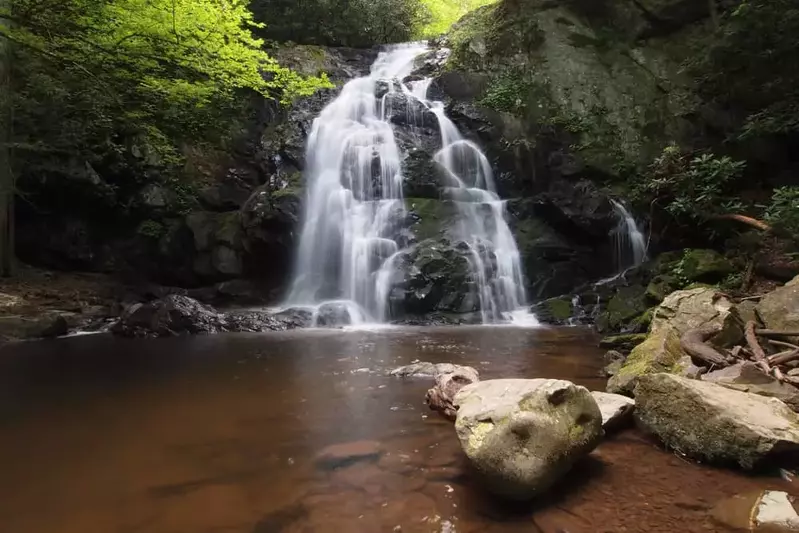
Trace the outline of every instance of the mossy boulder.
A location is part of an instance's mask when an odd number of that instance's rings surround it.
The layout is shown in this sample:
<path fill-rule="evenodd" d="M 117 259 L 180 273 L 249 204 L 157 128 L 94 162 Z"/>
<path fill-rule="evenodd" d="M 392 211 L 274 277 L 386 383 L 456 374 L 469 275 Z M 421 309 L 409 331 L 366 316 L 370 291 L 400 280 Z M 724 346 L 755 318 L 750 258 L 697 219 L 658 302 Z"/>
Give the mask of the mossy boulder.
<path fill-rule="evenodd" d="M 668 296 L 661 305 L 655 309 L 649 335 L 645 341 L 634 348 L 620 370 L 609 381 L 607 387 L 608 392 L 631 395 L 640 376 L 655 373 L 666 373 L 679 374 L 687 370 L 690 364 L 690 360 L 680 346 L 680 338 L 686 331 L 711 323 L 723 324 L 733 306 L 727 299 L 710 288 L 698 288 L 690 290 L 678 291 Z"/>
<path fill-rule="evenodd" d="M 544 493 L 573 466 L 575 462 L 592 451 L 599 442 L 602 435 L 602 413 L 588 390 L 567 381 L 550 379 L 499 379 L 479 382 L 465 386 L 455 395 L 454 404 L 458 408 L 455 428 L 463 450 L 489 490 L 502 497 L 517 500 L 525 500 Z"/>
<path fill-rule="evenodd" d="M 642 376 L 635 389 L 636 403 L 635 416 L 640 426 L 660 438 L 667 447 L 704 462 L 723 464 L 736 464 L 747 469 L 758 467 L 776 459 L 793 460 L 799 455 L 799 416 L 780 400 L 734 390 L 711 383 L 661 373 Z"/>
<path fill-rule="evenodd" d="M 680 346 L 679 336 L 675 332 L 669 331 L 651 335 L 642 343 L 634 347 L 622 366 L 610 379 L 605 390 L 611 393 L 632 396 L 638 379 L 643 375 L 662 372 L 669 373 L 681 373 L 684 369 L 680 361 L 685 354 Z"/>
<path fill-rule="evenodd" d="M 536 316 L 539 321 L 546 324 L 560 325 L 564 325 L 568 324 L 570 319 L 574 316 L 574 307 L 571 298 L 567 297 L 556 297 L 541 302 L 533 306 L 531 310 Z"/>
<path fill-rule="evenodd" d="M 606 308 L 598 318 L 596 324 L 597 330 L 601 332 L 620 331 L 624 331 L 632 320 L 646 312 L 649 307 L 645 299 L 645 289 L 639 285 L 619 288 L 609 301 Z"/>
<path fill-rule="evenodd" d="M 618 350 L 623 350 L 628 351 L 633 349 L 647 339 L 648 335 L 645 333 L 637 333 L 635 334 L 627 334 L 608 336 L 603 338 L 599 343 L 600 347 Z"/>
<path fill-rule="evenodd" d="M 653 303 L 659 303 L 663 301 L 667 295 L 683 287 L 682 281 L 674 275 L 666 274 L 662 274 L 654 277 L 647 286 L 646 291 L 646 298 Z"/>
<path fill-rule="evenodd" d="M 720 281 L 725 277 L 735 271 L 735 266 L 721 254 L 713 250 L 703 249 L 691 249 L 685 251 L 682 259 L 679 264 L 679 274 L 681 278 L 690 282 L 699 282 L 714 283 Z"/>

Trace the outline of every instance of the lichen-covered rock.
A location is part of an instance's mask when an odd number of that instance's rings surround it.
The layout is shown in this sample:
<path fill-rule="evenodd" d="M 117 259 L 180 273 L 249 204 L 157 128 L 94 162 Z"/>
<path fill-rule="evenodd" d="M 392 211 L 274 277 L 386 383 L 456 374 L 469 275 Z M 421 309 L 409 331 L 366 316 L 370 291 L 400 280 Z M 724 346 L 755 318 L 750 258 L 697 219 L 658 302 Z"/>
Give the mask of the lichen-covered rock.
<path fill-rule="evenodd" d="M 680 336 L 690 329 L 694 329 L 706 324 L 715 323 L 721 324 L 732 308 L 730 301 L 715 289 L 706 287 L 677 291 L 667 296 L 654 312 L 650 332 L 654 334 L 662 331 L 671 330 Z"/>
<path fill-rule="evenodd" d="M 602 426 L 606 431 L 610 431 L 620 429 L 632 422 L 632 415 L 635 405 L 635 401 L 625 396 L 596 391 L 592 391 L 591 394 L 598 406 L 602 415 Z"/>
<path fill-rule="evenodd" d="M 545 491 L 571 468 L 575 462 L 590 452 L 598 443 L 602 434 L 602 415 L 595 401 L 587 389 L 562 380 L 542 379 L 502 379 L 479 382 L 465 387 L 454 398 L 458 412 L 455 426 L 463 450 L 490 490 L 498 495 L 512 499 L 522 500 L 534 497 Z"/>
<path fill-rule="evenodd" d="M 649 306 L 645 299 L 645 288 L 637 285 L 619 288 L 609 301 L 606 308 L 598 318 L 596 324 L 597 330 L 601 332 L 629 330 L 629 324 L 637 317 L 646 312 Z"/>
<path fill-rule="evenodd" d="M 725 464 L 736 463 L 747 470 L 777 459 L 791 463 L 799 459 L 799 416 L 780 400 L 733 390 L 711 383 L 662 373 L 640 376 L 635 390 L 636 402 L 635 417 L 641 426 L 658 437 L 671 449 L 702 461 Z"/>
<path fill-rule="evenodd" d="M 541 323 L 556 325 L 566 325 L 574 315 L 574 307 L 571 298 L 565 297 L 558 297 L 545 300 L 532 306 L 530 310 Z"/>
<path fill-rule="evenodd" d="M 721 254 L 713 250 L 705 249 L 690 249 L 685 251 L 680 263 L 680 273 L 682 278 L 691 282 L 701 282 L 712 283 L 720 281 L 726 276 L 734 272 L 735 268 L 733 264 Z"/>
<path fill-rule="evenodd" d="M 638 379 L 642 375 L 665 372 L 677 374 L 683 371 L 684 353 L 681 348 L 679 336 L 670 330 L 651 334 L 645 341 L 634 348 L 625 361 L 608 382 L 606 390 L 610 393 L 632 396 Z"/>
<path fill-rule="evenodd" d="M 632 334 L 625 334 L 608 336 L 601 339 L 599 345 L 604 348 L 623 350 L 628 351 L 633 349 L 647 339 L 647 334 L 643 333 L 636 333 Z"/>
<path fill-rule="evenodd" d="M 767 294 L 761 299 L 756 308 L 756 312 L 767 328 L 771 329 L 782 330 L 799 331 L 799 276 L 798 276 L 783 286 Z"/>
<path fill-rule="evenodd" d="M 668 296 L 654 311 L 649 335 L 645 341 L 634 348 L 621 368 L 608 383 L 607 392 L 628 395 L 632 395 L 638 376 L 654 373 L 666 373 L 681 374 L 687 370 L 691 360 L 684 359 L 686 354 L 680 345 L 680 338 L 685 332 L 713 322 L 722 325 L 730 314 L 733 305 L 713 288 L 696 288 L 688 290 L 677 291 Z"/>

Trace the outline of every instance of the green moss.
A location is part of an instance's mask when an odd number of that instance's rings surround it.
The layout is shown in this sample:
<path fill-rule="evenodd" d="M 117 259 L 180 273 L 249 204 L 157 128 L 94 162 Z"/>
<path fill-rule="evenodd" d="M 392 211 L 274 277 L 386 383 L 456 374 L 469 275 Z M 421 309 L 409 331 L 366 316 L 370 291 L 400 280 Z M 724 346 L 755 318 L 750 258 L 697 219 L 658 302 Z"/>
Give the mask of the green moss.
<path fill-rule="evenodd" d="M 420 198 L 410 198 L 406 202 L 418 216 L 419 220 L 414 226 L 414 232 L 419 240 L 441 237 L 449 226 L 454 213 L 455 209 L 451 202 L 444 201 L 436 199 Z"/>
<path fill-rule="evenodd" d="M 161 238 L 166 232 L 165 226 L 159 222 L 152 220 L 145 220 L 138 226 L 137 233 L 142 236 L 157 240 Z"/>
<path fill-rule="evenodd" d="M 545 302 L 545 304 L 551 316 L 558 321 L 567 321 L 573 314 L 573 307 L 571 301 L 567 299 L 551 299 Z"/>
<path fill-rule="evenodd" d="M 646 291 L 646 297 L 653 303 L 660 303 L 670 294 L 675 291 L 681 289 L 684 285 L 683 281 L 674 275 L 668 274 L 664 274 L 655 276 L 648 285 Z"/>
<path fill-rule="evenodd" d="M 679 267 L 682 277 L 690 281 L 705 281 L 712 282 L 719 281 L 728 275 L 734 272 L 735 268 L 732 263 L 719 253 L 713 250 L 699 249 L 694 249 L 690 250 L 686 250 L 680 263 Z"/>
<path fill-rule="evenodd" d="M 600 342 L 600 347 L 617 349 L 630 350 L 645 341 L 648 335 L 644 333 L 642 334 L 627 334 L 608 336 L 603 338 Z"/>

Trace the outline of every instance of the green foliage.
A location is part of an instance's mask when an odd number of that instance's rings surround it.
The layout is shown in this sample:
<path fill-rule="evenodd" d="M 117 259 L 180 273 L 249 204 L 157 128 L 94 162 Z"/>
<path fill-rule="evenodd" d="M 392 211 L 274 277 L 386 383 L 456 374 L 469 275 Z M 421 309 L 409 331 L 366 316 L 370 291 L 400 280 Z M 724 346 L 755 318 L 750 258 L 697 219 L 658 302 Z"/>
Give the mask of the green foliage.
<path fill-rule="evenodd" d="M 0 34 L 14 43 L 13 73 L 14 145 L 21 193 L 27 200 L 20 208 L 52 215 L 65 212 L 103 222 L 92 226 L 102 230 L 122 221 L 135 231 L 139 209 L 137 194 L 146 183 L 161 183 L 172 193 L 169 209 L 180 215 L 196 205 L 197 178 L 186 171 L 186 154 L 205 146 L 229 152 L 231 140 L 253 116 L 257 94 L 285 103 L 331 85 L 324 77 L 304 77 L 280 65 L 264 51 L 263 42 L 251 33 L 260 27 L 242 0 L 66 0 L 54 3 L 35 0 L 14 0 L 13 9 L 0 10 L 0 20 L 10 20 L 13 24 L 0 26 Z"/>
<path fill-rule="evenodd" d="M 251 7 L 257 19 L 267 25 L 259 30 L 266 38 L 278 41 L 337 46 L 367 47 L 379 44 L 409 41 L 417 36 L 430 19 L 430 13 L 422 0 L 253 0 Z"/>
<path fill-rule="evenodd" d="M 422 0 L 430 14 L 430 20 L 420 31 L 420 37 L 432 37 L 446 33 L 452 25 L 469 12 L 485 5 L 494 3 L 498 0 Z"/>
<path fill-rule="evenodd" d="M 700 81 L 700 88 L 706 97 L 741 116 L 741 127 L 734 134 L 742 138 L 758 135 L 789 134 L 799 133 L 799 26 L 799 5 L 793 0 L 744 0 L 724 17 L 721 28 L 704 55 L 696 57 L 692 65 Z"/>
<path fill-rule="evenodd" d="M 528 94 L 533 88 L 533 84 L 518 72 L 514 71 L 509 71 L 501 74 L 492 80 L 490 85 L 482 96 L 479 101 L 480 104 L 498 111 L 513 113 L 519 113 L 528 105 Z"/>
<path fill-rule="evenodd" d="M 741 206 L 729 193 L 729 186 L 741 177 L 745 166 L 745 162 L 732 160 L 729 156 L 717 157 L 709 153 L 694 155 L 684 153 L 675 145 L 669 145 L 650 167 L 646 176 L 637 178 L 632 186 L 634 199 L 641 204 L 653 204 L 665 210 L 675 218 L 684 222 L 703 220 L 713 215 L 740 210 Z"/>
<path fill-rule="evenodd" d="M 778 188 L 774 190 L 771 203 L 767 206 L 764 217 L 766 221 L 782 229 L 795 235 L 799 234 L 799 187 L 795 186 L 787 186 Z"/>

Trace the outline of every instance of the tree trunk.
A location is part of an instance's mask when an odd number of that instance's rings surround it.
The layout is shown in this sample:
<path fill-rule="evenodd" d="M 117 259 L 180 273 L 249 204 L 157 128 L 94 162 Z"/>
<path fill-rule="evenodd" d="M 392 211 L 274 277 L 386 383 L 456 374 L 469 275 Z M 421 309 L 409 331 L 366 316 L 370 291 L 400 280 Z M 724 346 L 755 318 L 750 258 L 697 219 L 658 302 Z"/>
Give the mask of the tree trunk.
<path fill-rule="evenodd" d="M 12 170 L 10 149 L 12 121 L 11 74 L 11 43 L 0 34 L 0 276 L 8 277 L 12 274 L 14 258 L 14 215 L 13 211 L 14 193 L 14 175 Z M 0 0 L 0 8 L 10 8 L 12 0 Z M 3 27 L 9 23 L 4 19 L 0 19 L 0 29 L 8 29 Z"/>

